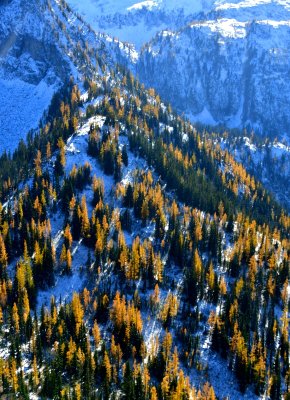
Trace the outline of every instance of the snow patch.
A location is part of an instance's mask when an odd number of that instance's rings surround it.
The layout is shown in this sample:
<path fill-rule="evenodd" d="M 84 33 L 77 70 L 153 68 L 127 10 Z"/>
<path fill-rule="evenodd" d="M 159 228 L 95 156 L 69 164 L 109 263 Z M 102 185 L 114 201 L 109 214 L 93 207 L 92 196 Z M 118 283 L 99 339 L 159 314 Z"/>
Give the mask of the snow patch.
<path fill-rule="evenodd" d="M 227 37 L 236 39 L 245 38 L 246 36 L 246 27 L 247 23 L 239 21 L 235 19 L 231 19 L 223 18 L 224 19 L 211 20 L 199 23 L 195 23 L 190 26 L 193 28 L 203 28 L 207 27 L 214 33 L 220 33 L 223 37 Z"/>
<path fill-rule="evenodd" d="M 134 4 L 126 9 L 129 11 L 135 10 L 139 10 L 143 8 L 147 8 L 147 9 L 151 10 L 155 7 L 159 5 L 158 4 L 156 1 L 150 0 L 146 0 L 148 1 L 144 1 Z"/>

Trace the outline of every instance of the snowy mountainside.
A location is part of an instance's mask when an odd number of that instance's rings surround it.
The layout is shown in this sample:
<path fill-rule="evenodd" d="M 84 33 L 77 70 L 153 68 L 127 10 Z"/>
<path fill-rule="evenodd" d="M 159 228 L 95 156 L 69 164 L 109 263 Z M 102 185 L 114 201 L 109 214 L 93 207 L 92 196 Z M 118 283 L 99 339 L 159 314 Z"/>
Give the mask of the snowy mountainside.
<path fill-rule="evenodd" d="M 91 30 L 86 23 L 78 18 L 67 6 L 65 2 L 38 0 L 30 4 L 24 0 L 13 0 L 9 2 L 0 3 L 0 136 L 0 153 L 5 150 L 13 152 L 17 147 L 20 139 L 25 139 L 29 130 L 37 127 L 44 113 L 48 108 L 55 92 L 59 90 L 72 77 L 78 82 L 82 81 L 85 75 L 89 77 L 98 62 L 99 68 L 98 73 L 102 75 L 102 68 L 112 68 L 117 61 L 126 64 L 128 55 L 133 58 L 134 53 L 130 46 L 124 45 L 104 34 L 97 34 Z M 89 47 L 91 52 L 86 51 Z"/>
<path fill-rule="evenodd" d="M 36 127 L 44 111 L 49 105 L 53 94 L 60 85 L 61 81 L 66 79 L 69 74 L 68 60 L 64 58 L 59 49 L 55 44 L 54 37 L 44 20 L 42 14 L 44 10 L 38 1 L 30 3 L 19 0 L 9 2 L 0 3 L 0 102 L 0 118 L 1 152 L 5 149 L 12 151 L 17 147 L 20 138 L 24 138 L 29 130 Z"/>
<path fill-rule="evenodd" d="M 50 85 L 43 81 L 36 84 L 28 83 L 20 79 L 9 80 L 0 78 L 0 116 L 0 152 L 7 151 L 13 152 L 17 147 L 20 139 L 25 139 L 28 132 L 32 129 L 37 127 L 43 115 L 43 113 L 49 106 L 54 93 L 58 89 L 58 85 Z"/>
<path fill-rule="evenodd" d="M 137 69 L 141 78 L 150 86 L 154 87 L 181 112 L 185 111 L 192 120 L 213 125 L 221 123 L 230 127 L 246 125 L 260 130 L 265 123 L 269 130 L 279 136 L 281 124 L 287 124 L 287 114 L 281 105 L 288 102 L 287 89 L 283 76 L 287 76 L 287 47 L 280 47 L 288 34 L 287 12 L 289 8 L 285 2 L 250 2 L 220 3 L 215 5 L 215 11 L 205 14 L 212 6 L 211 2 L 196 4 L 195 11 L 204 13 L 194 15 L 196 20 L 177 32 L 165 30 L 141 52 L 140 58 L 133 44 L 125 44 L 105 34 L 95 34 L 84 21 L 76 16 L 64 2 L 53 2 L 49 5 L 41 1 L 29 6 L 23 0 L 2 3 L 1 26 L 0 75 L 1 92 L 0 111 L 0 150 L 13 151 L 17 146 L 20 138 L 25 138 L 30 128 L 36 128 L 54 93 L 72 74 L 77 82 L 82 80 L 84 75 L 90 76 L 96 64 L 94 60 L 97 53 L 99 66 L 98 73 L 102 75 L 104 67 L 114 68 L 115 63 L 129 66 L 133 72 Z M 156 13 L 168 11 L 171 16 L 165 19 L 167 26 L 174 22 L 179 26 L 191 20 L 189 9 L 177 20 L 173 4 L 159 3 L 158 7 L 126 10 L 136 3 L 106 3 L 107 7 L 102 12 L 107 15 L 110 11 L 138 14 L 141 20 L 146 13 L 153 13 L 149 19 L 154 27 L 158 26 L 159 17 Z M 247 24 L 249 15 L 260 15 L 261 23 Z M 267 112 L 260 117 L 259 113 L 264 109 L 267 100 Z M 244 44 L 251 32 L 251 43 Z M 208 48 L 206 52 L 198 50 L 200 46 Z M 93 50 L 86 51 L 86 41 Z M 96 15 L 91 8 L 90 16 Z M 162 42 L 163 52 L 158 48 Z M 277 130 L 271 128 L 274 122 Z M 100 3 L 95 3 L 94 7 L 99 7 Z M 279 103 L 279 111 L 274 107 Z M 252 125 L 253 118 L 258 119 Z"/>

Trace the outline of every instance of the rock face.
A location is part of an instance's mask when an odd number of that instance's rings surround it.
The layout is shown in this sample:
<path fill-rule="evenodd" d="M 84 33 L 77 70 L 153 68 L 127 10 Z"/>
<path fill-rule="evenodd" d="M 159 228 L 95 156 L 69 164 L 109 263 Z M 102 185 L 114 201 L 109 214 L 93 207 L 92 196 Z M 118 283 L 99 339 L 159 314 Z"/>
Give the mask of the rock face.
<path fill-rule="evenodd" d="M 65 2 L 38 0 L 31 2 L 24 0 L 0 1 L 0 153 L 5 150 L 12 152 L 17 146 L 21 138 L 25 139 L 29 130 L 37 127 L 44 112 L 49 106 L 54 93 L 73 76 L 76 82 L 80 83 L 84 75 L 89 75 L 98 58 L 100 67 L 105 65 L 111 67 L 115 65 L 116 59 L 124 65 L 131 49 L 105 35 L 97 34 L 91 31 L 86 23 L 74 15 Z M 87 43 L 92 50 L 88 52 Z"/>
<path fill-rule="evenodd" d="M 46 3 L 38 0 L 31 2 L 20 0 L 0 2 L 0 116 L 0 151 L 13 151 L 17 146 L 20 139 L 25 138 L 28 131 L 36 127 L 44 112 L 48 107 L 54 93 L 70 75 L 69 61 L 65 54 L 61 52 L 51 26 L 51 21 Z"/>
<path fill-rule="evenodd" d="M 48 8 L 45 2 L 37 0 L 33 2 L 29 2 L 22 0 L 13 0 L 9 2 L 0 3 L 1 12 L 0 25 L 0 77 L 6 79 L 13 79 L 18 78 L 30 84 L 38 84 L 43 80 L 50 84 L 52 83 L 52 74 L 56 78 L 63 80 L 68 73 L 69 69 L 68 61 L 60 50 L 49 19 Z"/>
<path fill-rule="evenodd" d="M 179 31 L 163 31 L 146 46 L 141 53 L 137 67 L 140 79 L 155 88 L 180 111 L 185 112 L 195 120 L 210 124 L 223 124 L 229 127 L 245 127 L 259 131 L 266 135 L 290 135 L 290 114 L 289 110 L 290 92 L 289 80 L 290 72 L 289 54 L 290 34 L 289 10 L 285 7 L 282 21 L 280 11 L 282 6 L 268 3 L 268 7 L 252 6 L 253 10 L 229 8 L 211 13 L 207 21 L 195 21 Z M 253 20 L 257 12 L 260 16 L 259 20 Z M 271 15 L 271 19 L 265 18 Z M 247 20 L 251 15 L 252 19 Z"/>

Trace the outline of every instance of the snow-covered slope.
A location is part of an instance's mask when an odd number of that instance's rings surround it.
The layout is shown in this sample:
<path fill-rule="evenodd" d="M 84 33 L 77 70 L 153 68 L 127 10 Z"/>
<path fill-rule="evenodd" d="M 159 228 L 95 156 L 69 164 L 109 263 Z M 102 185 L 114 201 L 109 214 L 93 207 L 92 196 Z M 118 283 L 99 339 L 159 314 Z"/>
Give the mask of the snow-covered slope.
<path fill-rule="evenodd" d="M 131 52 L 131 48 L 111 39 L 108 35 L 97 34 L 91 31 L 85 22 L 79 19 L 71 11 L 64 2 L 40 0 L 29 3 L 25 0 L 0 1 L 0 154 L 5 150 L 13 153 L 21 138 L 25 139 L 28 131 L 37 127 L 44 112 L 48 107 L 55 92 L 66 82 L 70 80 L 71 76 L 79 83 L 85 75 L 89 76 L 98 62 L 100 74 L 103 67 L 113 67 L 117 61 L 126 64 L 125 56 L 130 53 L 130 57 L 134 58 L 134 51 Z"/>
<path fill-rule="evenodd" d="M 85 22 L 79 19 L 61 2 L 52 1 L 51 6 L 43 0 L 28 4 L 23 0 L 1 2 L 0 35 L 0 75 L 1 83 L 0 106 L 1 115 L 0 126 L 2 150 L 4 143 L 9 143 L 9 150 L 13 150 L 17 145 L 19 138 L 25 138 L 27 131 L 37 126 L 43 112 L 49 104 L 53 94 L 69 76 L 81 77 L 86 67 L 85 59 L 77 58 L 74 49 L 77 42 L 83 43 L 87 41 L 106 60 L 104 64 L 114 63 L 131 64 L 132 71 L 137 72 L 142 82 L 153 87 L 178 110 L 187 114 L 192 120 L 212 125 L 223 124 L 232 127 L 247 127 L 276 135 L 288 133 L 290 121 L 288 106 L 290 98 L 288 83 L 289 70 L 290 2 L 281 0 L 271 1 L 267 0 L 227 1 L 200 0 L 195 2 L 184 0 L 177 3 L 172 0 L 136 2 L 132 0 L 102 2 L 90 0 L 83 1 L 69 0 L 69 4 L 90 22 L 95 29 L 105 31 L 107 34 L 93 34 Z M 130 43 L 125 45 L 116 39 L 112 40 L 108 33 Z M 11 81 L 16 79 L 17 85 L 11 88 Z"/>
<path fill-rule="evenodd" d="M 25 139 L 26 135 L 30 129 L 36 128 L 45 110 L 49 107 L 54 91 L 55 85 L 49 85 L 45 80 L 41 80 L 39 83 L 31 84 L 19 79 L 8 80 L 0 79 L 0 86 L 1 90 L 0 99 L 0 152 L 6 150 L 12 152 L 17 146 L 21 138 Z"/>
<path fill-rule="evenodd" d="M 108 15 L 126 15 L 146 22 L 142 30 L 138 24 L 130 28 L 129 19 L 119 26 L 123 33 L 138 38 L 133 31 L 137 29 L 141 42 L 153 33 L 146 29 L 151 26 L 153 30 L 159 29 L 160 15 L 166 16 L 163 22 L 170 26 L 177 26 L 187 20 L 192 22 L 177 31 L 168 29 L 163 31 L 141 51 L 140 60 L 133 44 L 125 44 L 105 34 L 96 34 L 62 2 L 52 1 L 50 5 L 42 0 L 37 0 L 32 6 L 21 0 L 1 3 L 0 34 L 1 39 L 0 56 L 0 150 L 14 151 L 21 137 L 25 138 L 29 129 L 36 128 L 54 93 L 72 75 L 80 84 L 84 75 L 92 73 L 97 53 L 99 60 L 99 75 L 106 65 L 114 68 L 115 63 L 125 64 L 131 61 L 131 70 L 137 69 L 142 80 L 155 88 L 178 109 L 190 116 L 192 120 L 214 125 L 219 123 L 231 127 L 253 127 L 275 135 L 288 133 L 289 119 L 288 107 L 290 90 L 287 77 L 290 73 L 288 60 L 290 8 L 289 2 L 249 1 L 227 3 L 210 1 L 194 3 L 194 7 L 189 7 L 189 3 L 181 2 L 178 7 L 184 7 L 184 11 L 174 9 L 174 2 L 136 3 L 132 1 L 99 3 L 93 2 L 75 3 L 79 11 L 86 10 L 88 16 L 101 15 L 104 24 Z M 259 177 L 269 189 L 272 184 L 266 182 L 270 175 L 260 173 Z M 274 189 L 280 199 L 285 203 L 283 191 Z M 282 177 L 284 183 L 289 175 L 286 168 Z M 277 154 L 277 165 L 285 161 Z M 116 21 L 113 17 L 111 23 L 116 27 Z M 190 13 L 195 13 L 192 21 Z M 274 174 L 279 175 L 279 167 Z"/>
<path fill-rule="evenodd" d="M 48 106 L 55 90 L 60 86 L 60 82 L 66 79 L 69 70 L 68 63 L 60 52 L 51 30 L 42 13 L 45 9 L 43 4 L 38 1 L 29 3 L 19 0 L 0 3 L 0 127 L 0 151 L 7 150 L 13 151 L 17 145 L 20 138 L 24 138 L 29 130 L 36 127 L 44 111 Z"/>

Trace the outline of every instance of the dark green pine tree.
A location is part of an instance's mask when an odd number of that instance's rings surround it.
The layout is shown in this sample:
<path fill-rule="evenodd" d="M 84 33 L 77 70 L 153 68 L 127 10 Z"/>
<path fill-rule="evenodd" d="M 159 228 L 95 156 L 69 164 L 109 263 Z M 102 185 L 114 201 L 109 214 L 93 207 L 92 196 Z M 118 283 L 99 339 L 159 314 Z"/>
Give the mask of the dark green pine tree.
<path fill-rule="evenodd" d="M 49 368 L 49 366 L 47 366 L 43 372 L 44 378 L 43 387 L 42 385 L 41 395 L 45 398 L 52 398 L 50 399 L 58 398 L 61 390 L 62 385 L 62 381 L 61 374 L 57 373 L 54 369 L 55 368 Z"/>
<path fill-rule="evenodd" d="M 128 160 L 127 147 L 125 144 L 122 149 L 122 158 L 123 162 L 126 167 L 128 166 Z"/>
<path fill-rule="evenodd" d="M 76 203 L 73 212 L 71 227 L 71 232 L 74 240 L 78 241 L 80 239 L 81 231 L 81 222 L 79 210 L 79 205 L 77 201 Z"/>
<path fill-rule="evenodd" d="M 133 400 L 136 398 L 135 395 L 135 388 L 134 381 L 132 376 L 132 372 L 130 366 L 129 361 L 127 361 L 125 366 L 125 370 L 122 385 L 122 389 L 126 400 Z"/>
<path fill-rule="evenodd" d="M 107 149 L 109 150 L 105 150 L 104 155 L 103 162 L 103 166 L 105 174 L 109 175 L 113 175 L 114 173 L 114 166 L 115 164 L 114 159 L 114 155 L 112 149 Z"/>
<path fill-rule="evenodd" d="M 129 183 L 126 189 L 126 191 L 123 202 L 124 206 L 124 207 L 131 208 L 132 208 L 134 204 L 133 197 L 133 189 L 131 183 Z"/>
<path fill-rule="evenodd" d="M 280 360 L 279 351 L 277 351 L 275 358 L 272 375 L 271 378 L 272 382 L 270 390 L 270 396 L 271 400 L 279 400 L 281 397 L 281 377 L 280 364 Z"/>
<path fill-rule="evenodd" d="M 45 244 L 43 252 L 43 281 L 44 281 L 46 285 L 51 286 L 54 284 L 54 262 L 52 249 L 51 242 L 49 241 Z"/>

